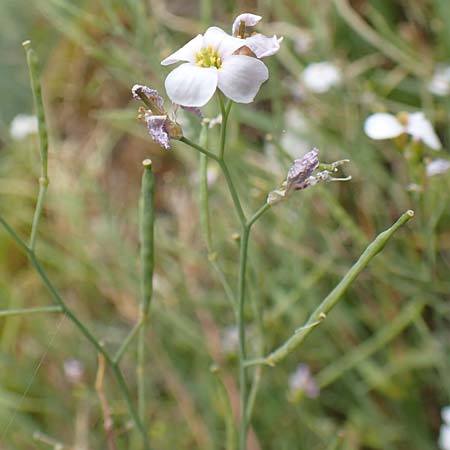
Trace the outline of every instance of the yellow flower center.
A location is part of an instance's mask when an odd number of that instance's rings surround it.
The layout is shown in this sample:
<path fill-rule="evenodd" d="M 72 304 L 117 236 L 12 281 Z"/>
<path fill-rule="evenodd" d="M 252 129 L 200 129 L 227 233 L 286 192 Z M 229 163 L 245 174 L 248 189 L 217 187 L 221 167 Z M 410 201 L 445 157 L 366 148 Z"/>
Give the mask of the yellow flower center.
<path fill-rule="evenodd" d="M 207 68 L 214 67 L 218 69 L 222 66 L 222 62 L 218 52 L 219 51 L 211 46 L 202 48 L 199 52 L 196 53 L 196 64 L 201 67 Z"/>

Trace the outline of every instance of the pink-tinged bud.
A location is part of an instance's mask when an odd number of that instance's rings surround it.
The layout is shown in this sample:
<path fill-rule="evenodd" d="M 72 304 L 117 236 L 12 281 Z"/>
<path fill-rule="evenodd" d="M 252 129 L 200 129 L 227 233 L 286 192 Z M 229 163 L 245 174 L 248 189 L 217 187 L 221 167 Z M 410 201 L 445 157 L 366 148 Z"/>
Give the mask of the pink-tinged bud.
<path fill-rule="evenodd" d="M 337 172 L 340 166 L 350 160 L 342 160 L 329 164 L 320 164 L 318 157 L 318 149 L 315 148 L 308 152 L 301 158 L 295 160 L 293 165 L 289 170 L 286 179 L 282 184 L 280 188 L 270 192 L 267 198 L 267 203 L 273 205 L 285 199 L 295 190 L 302 190 L 321 182 L 338 181 L 348 181 L 352 177 L 338 178 L 331 177 L 331 174 Z M 314 171 L 318 168 L 323 169 L 314 174 Z"/>

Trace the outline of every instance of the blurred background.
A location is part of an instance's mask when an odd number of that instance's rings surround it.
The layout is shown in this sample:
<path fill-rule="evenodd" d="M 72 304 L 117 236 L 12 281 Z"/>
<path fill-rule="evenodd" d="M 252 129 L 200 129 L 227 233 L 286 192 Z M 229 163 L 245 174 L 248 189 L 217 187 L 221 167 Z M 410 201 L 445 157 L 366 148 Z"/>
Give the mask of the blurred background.
<path fill-rule="evenodd" d="M 450 6 L 446 0 L 263 0 L 259 1 L 97 0 L 1 0 L 0 13 L 0 213 L 24 236 L 28 236 L 38 188 L 39 158 L 37 135 L 16 116 L 34 114 L 22 41 L 30 38 L 41 59 L 43 90 L 50 132 L 49 190 L 36 251 L 59 291 L 108 348 L 117 348 L 138 316 L 139 276 L 137 209 L 143 158 L 152 158 L 156 175 L 156 271 L 146 371 L 150 397 L 148 405 L 151 441 L 156 449 L 226 449 L 231 427 L 226 423 L 227 397 L 237 410 L 236 339 L 233 316 L 216 273 L 209 264 L 199 218 L 198 155 L 180 142 L 167 152 L 153 143 L 137 117 L 138 103 L 130 98 L 133 83 L 146 84 L 162 92 L 167 71 L 159 62 L 212 23 L 230 31 L 235 16 L 244 11 L 263 15 L 262 31 L 284 37 L 281 52 L 265 61 L 271 74 L 252 105 L 234 105 L 230 121 L 227 158 L 247 212 L 256 210 L 282 181 L 293 159 L 315 145 L 325 163 L 349 157 L 350 183 L 324 185 L 301 192 L 271 210 L 255 225 L 250 250 L 248 320 L 249 351 L 255 356 L 267 353 L 290 336 L 348 269 L 371 239 L 410 208 L 417 216 L 400 231 L 351 288 L 325 322 L 300 347 L 275 368 L 264 369 L 256 402 L 250 449 L 428 450 L 438 448 L 442 408 L 449 403 L 450 385 L 449 331 L 450 253 L 449 172 L 422 178 L 411 193 L 408 161 L 393 141 L 371 141 L 363 132 L 364 119 L 374 112 L 425 111 L 444 145 L 437 157 L 448 159 L 449 138 L 450 76 L 435 77 L 450 61 Z M 94 386 L 97 367 L 96 353 L 65 318 L 53 314 L 0 318 L 0 449 L 106 449 L 101 410 Z M 0 310 L 46 305 L 52 301 L 25 257 L 7 235 L 0 230 Z M 240 231 L 223 178 L 212 162 L 209 169 L 213 238 L 220 264 L 234 289 L 239 249 L 233 234 Z M 138 449 L 125 404 L 108 372 L 104 389 L 111 407 L 118 448 Z M 198 119 L 179 113 L 185 134 L 195 141 L 199 131 Z M 132 351 L 124 360 L 124 372 L 134 392 L 135 359 Z M 214 100 L 203 110 L 207 116 L 216 117 L 219 107 Z M 218 132 L 211 130 L 211 148 L 217 150 Z M 438 154 L 425 149 L 422 166 Z M 323 61 L 311 76 L 304 68 Z"/>

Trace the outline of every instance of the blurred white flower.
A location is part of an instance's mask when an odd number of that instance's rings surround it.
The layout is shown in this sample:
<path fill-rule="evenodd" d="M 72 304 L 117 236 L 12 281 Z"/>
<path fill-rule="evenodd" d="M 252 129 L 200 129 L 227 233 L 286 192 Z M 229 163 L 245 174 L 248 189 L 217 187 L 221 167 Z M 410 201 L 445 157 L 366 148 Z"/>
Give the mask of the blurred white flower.
<path fill-rule="evenodd" d="M 237 326 L 229 326 L 222 331 L 221 341 L 222 345 L 222 349 L 224 353 L 230 355 L 236 353 L 238 349 L 239 339 L 239 332 Z"/>
<path fill-rule="evenodd" d="M 185 62 L 172 71 L 166 78 L 165 85 L 168 96 L 175 103 L 185 106 L 203 106 L 211 99 L 217 88 L 233 101 L 240 103 L 248 103 L 252 102 L 263 82 L 268 79 L 268 70 L 264 63 L 258 59 L 247 55 L 236 54 L 235 52 L 246 45 L 243 39 L 231 36 L 226 33 L 218 27 L 212 27 L 207 29 L 204 35 L 199 34 L 177 51 L 162 61 L 161 65 L 168 65 L 180 62 Z"/>
<path fill-rule="evenodd" d="M 450 66 L 438 66 L 435 71 L 431 79 L 428 83 L 427 87 L 430 92 L 438 96 L 447 96 L 450 92 Z"/>
<path fill-rule="evenodd" d="M 298 32 L 298 34 L 294 39 L 294 48 L 297 54 L 301 55 L 307 53 L 311 48 L 313 43 L 313 39 L 312 35 L 308 32 L 303 30 Z"/>
<path fill-rule="evenodd" d="M 450 406 L 446 406 L 441 409 L 441 417 L 444 423 L 448 425 L 450 425 Z"/>
<path fill-rule="evenodd" d="M 313 63 L 307 66 L 303 71 L 301 75 L 301 79 L 305 87 L 309 90 L 315 93 L 324 93 L 331 89 L 331 88 L 340 84 L 342 80 L 342 74 L 340 68 L 331 62 L 323 61 L 324 62 Z"/>
<path fill-rule="evenodd" d="M 80 383 L 84 375 L 85 370 L 82 362 L 76 359 L 69 359 L 64 361 L 63 367 L 64 369 L 64 373 L 69 382 L 75 384 Z"/>
<path fill-rule="evenodd" d="M 307 397 L 312 398 L 318 397 L 320 390 L 316 382 L 311 373 L 309 366 L 306 364 L 299 364 L 296 369 L 289 377 L 288 383 L 289 387 L 289 393 L 290 397 L 294 399 L 300 395 L 304 393 Z"/>
<path fill-rule="evenodd" d="M 439 439 L 439 446 L 441 450 L 450 450 L 450 406 L 447 406 L 441 409 L 441 416 L 444 423 L 441 425 Z"/>
<path fill-rule="evenodd" d="M 20 140 L 25 138 L 31 134 L 36 134 L 38 131 L 38 124 L 37 117 L 33 115 L 20 114 L 15 116 L 10 125 L 10 134 L 13 139 Z"/>
<path fill-rule="evenodd" d="M 426 175 L 429 177 L 442 174 L 446 172 L 450 169 L 450 161 L 442 159 L 435 159 L 427 164 L 426 169 Z M 448 420 L 450 423 L 450 407 L 448 407 L 447 410 L 447 416 L 449 420 Z"/>
<path fill-rule="evenodd" d="M 367 118 L 364 125 L 364 131 L 371 139 L 389 139 L 397 137 L 405 133 L 410 135 L 414 141 L 421 141 L 433 150 L 438 150 L 443 147 L 429 120 L 425 116 L 423 112 L 416 112 L 414 113 L 402 113 L 400 118 L 388 113 L 375 113 Z"/>

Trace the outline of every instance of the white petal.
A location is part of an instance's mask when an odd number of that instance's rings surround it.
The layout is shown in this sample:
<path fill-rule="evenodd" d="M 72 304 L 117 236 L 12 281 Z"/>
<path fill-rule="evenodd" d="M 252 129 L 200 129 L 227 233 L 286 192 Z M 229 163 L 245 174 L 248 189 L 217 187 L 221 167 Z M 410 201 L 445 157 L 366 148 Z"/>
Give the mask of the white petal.
<path fill-rule="evenodd" d="M 446 406 L 441 409 L 441 417 L 444 423 L 445 423 L 448 425 L 450 425 L 450 406 Z M 441 160 L 436 160 L 439 161 Z"/>
<path fill-rule="evenodd" d="M 229 98 L 239 103 L 248 103 L 252 102 L 258 91 L 262 83 L 268 79 L 268 70 L 264 63 L 255 58 L 243 55 L 232 55 L 225 60 L 218 72 L 219 77 L 218 82 L 219 89 Z"/>
<path fill-rule="evenodd" d="M 425 116 L 423 112 L 417 112 L 408 115 L 408 123 L 406 127 L 407 133 L 411 135 L 415 140 L 419 140 L 426 144 L 429 147 L 435 150 L 438 150 L 442 148 L 441 142 L 435 132 L 431 123 Z"/>
<path fill-rule="evenodd" d="M 160 63 L 163 65 L 168 65 L 176 63 L 182 61 L 195 63 L 196 53 L 202 49 L 204 37 L 200 34 L 194 38 L 178 50 L 166 58 Z"/>
<path fill-rule="evenodd" d="M 18 114 L 20 115 L 15 116 L 11 123 L 10 128 L 10 133 L 13 139 L 19 140 L 24 138 L 31 134 L 34 134 L 38 132 L 38 121 L 36 116 L 23 114 Z"/>
<path fill-rule="evenodd" d="M 450 170 L 450 161 L 442 159 L 436 159 L 427 164 L 426 169 L 426 174 L 428 177 L 442 174 Z M 441 415 L 444 421 L 448 424 L 450 424 L 450 407 L 446 407 L 441 410 Z"/>
<path fill-rule="evenodd" d="M 342 76 L 340 69 L 334 64 L 327 61 L 317 63 L 313 63 L 307 66 L 302 73 L 301 77 L 306 88 L 315 93 L 323 93 L 328 91 L 332 87 L 337 85 L 341 82 Z"/>
<path fill-rule="evenodd" d="M 450 450 L 450 427 L 447 425 L 442 425 L 440 429 L 439 442 L 439 447 L 443 450 Z"/>
<path fill-rule="evenodd" d="M 365 122 L 364 126 L 364 130 L 367 136 L 373 139 L 388 139 L 396 137 L 400 135 L 405 132 L 405 129 L 396 117 L 390 114 L 386 113 L 377 113 L 368 117 Z"/>
<path fill-rule="evenodd" d="M 210 46 L 215 49 L 217 49 L 219 54 L 222 59 L 227 56 L 231 55 L 233 53 L 237 50 L 245 45 L 245 41 L 241 39 L 231 36 L 218 27 L 209 27 L 205 33 L 203 43 L 204 47 Z"/>
<path fill-rule="evenodd" d="M 174 103 L 184 106 L 200 107 L 205 105 L 212 97 L 216 89 L 218 81 L 218 72 L 216 68 L 206 68 L 200 67 L 194 64 L 186 63 L 173 70 L 166 78 L 165 83 L 167 94 Z"/>
<path fill-rule="evenodd" d="M 431 79 L 427 85 L 428 90 L 432 93 L 438 96 L 447 96 L 450 92 L 450 66 L 438 66 Z"/>
<path fill-rule="evenodd" d="M 245 45 L 250 48 L 257 58 L 261 58 L 273 55 L 278 52 L 280 48 L 280 44 L 283 38 L 278 38 L 274 36 L 270 38 L 261 34 L 256 34 L 246 39 L 245 40 Z"/>
<path fill-rule="evenodd" d="M 261 16 L 252 14 L 250 13 L 243 13 L 236 17 L 236 18 L 233 23 L 232 28 L 232 33 L 233 37 L 238 35 L 239 27 L 242 20 L 244 22 L 246 26 L 251 27 L 256 25 L 262 18 Z"/>

